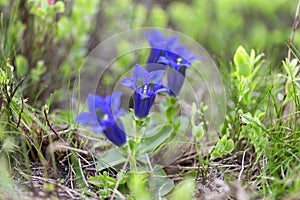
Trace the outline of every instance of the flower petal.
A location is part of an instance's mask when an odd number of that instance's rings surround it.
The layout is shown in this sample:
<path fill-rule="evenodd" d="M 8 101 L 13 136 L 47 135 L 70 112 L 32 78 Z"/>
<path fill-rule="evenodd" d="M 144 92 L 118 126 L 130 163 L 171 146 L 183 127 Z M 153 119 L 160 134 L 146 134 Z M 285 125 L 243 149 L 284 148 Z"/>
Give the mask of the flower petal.
<path fill-rule="evenodd" d="M 154 87 L 154 91 L 155 95 L 162 92 L 166 92 L 169 93 L 170 91 L 168 88 L 162 85 L 158 85 Z"/>
<path fill-rule="evenodd" d="M 167 66 L 163 63 L 147 63 L 147 64 L 146 68 L 149 73 L 153 71 L 162 70 L 166 70 Z"/>
<path fill-rule="evenodd" d="M 157 60 L 158 62 L 160 56 L 163 54 L 164 50 L 160 49 L 152 48 L 151 51 L 150 56 L 148 58 L 147 63 L 157 63 Z M 147 66 L 147 69 L 149 72 L 148 68 Z"/>
<path fill-rule="evenodd" d="M 131 78 L 124 78 L 120 83 L 125 86 L 125 87 L 130 88 L 134 90 L 136 88 L 136 84 L 134 80 Z"/>
<path fill-rule="evenodd" d="M 146 69 L 145 69 L 139 65 L 137 63 L 133 71 L 133 80 L 135 81 L 136 85 L 134 86 L 139 87 L 141 86 L 147 82 L 148 82 L 148 78 L 149 74 Z M 142 83 L 139 82 L 142 81 Z"/>
<path fill-rule="evenodd" d="M 97 95 L 89 94 L 87 98 L 87 102 L 88 110 L 91 112 L 95 112 L 96 109 L 98 109 L 102 110 L 104 101 L 101 97 Z"/>
<path fill-rule="evenodd" d="M 97 135 L 104 132 L 103 131 L 103 130 L 101 126 L 99 125 L 97 126 L 95 126 L 91 127 L 91 131 L 95 134 Z"/>
<path fill-rule="evenodd" d="M 152 92 L 151 94 L 145 95 L 144 95 L 140 93 L 135 92 L 134 95 L 134 112 L 135 116 L 141 119 L 142 118 L 144 118 L 148 116 L 150 109 L 154 102 L 155 98 L 155 94 Z M 144 96 L 145 98 L 142 97 Z"/>
<path fill-rule="evenodd" d="M 157 30 L 153 30 L 152 32 L 144 34 L 146 38 L 150 44 L 152 48 L 155 48 L 163 50 L 168 50 L 174 48 L 175 48 L 178 46 L 179 38 L 177 37 L 165 38 L 161 32 Z"/>
<path fill-rule="evenodd" d="M 165 72 L 165 70 L 159 70 L 151 72 L 150 71 L 149 78 L 149 82 L 157 84 L 161 84 L 162 82 L 163 77 Z M 148 84 L 147 82 L 146 84 Z"/>
<path fill-rule="evenodd" d="M 126 135 L 124 131 L 123 132 L 123 128 L 120 123 L 120 125 L 119 125 L 115 122 L 110 122 L 112 121 L 105 123 L 106 128 L 107 129 L 103 130 L 103 134 L 114 144 L 118 146 L 121 146 L 126 143 Z"/>
<path fill-rule="evenodd" d="M 119 118 L 121 116 L 125 115 L 126 113 L 124 109 L 123 108 L 119 110 L 114 113 L 113 113 L 115 118 Z"/>
<path fill-rule="evenodd" d="M 152 48 L 159 47 L 156 45 L 158 45 L 164 41 L 165 39 L 163 35 L 158 30 L 154 30 L 150 33 L 146 33 L 144 34 L 148 41 L 152 47 Z"/>
<path fill-rule="evenodd" d="M 81 124 L 85 126 L 91 126 L 91 127 L 95 126 L 99 126 L 99 122 L 98 122 L 96 113 L 84 112 L 80 114 L 79 114 L 77 118 L 75 120 L 76 122 Z"/>
<path fill-rule="evenodd" d="M 167 50 L 171 50 L 171 51 L 179 47 L 180 46 L 179 43 L 179 38 L 177 37 L 172 37 L 168 39 L 167 45 L 166 49 L 167 47 Z"/>
<path fill-rule="evenodd" d="M 184 66 L 180 68 L 179 71 L 174 70 L 176 69 L 170 68 L 169 68 L 167 77 L 168 83 L 168 87 L 170 90 L 170 94 L 173 96 L 177 96 L 179 94 L 182 87 L 184 83 L 185 79 L 185 74 L 186 66 L 185 68 Z"/>
<path fill-rule="evenodd" d="M 123 92 L 114 92 L 111 96 L 111 105 L 113 113 L 114 114 L 119 110 L 120 104 L 122 93 Z"/>
<path fill-rule="evenodd" d="M 160 56 L 158 62 L 159 63 L 166 65 L 170 65 L 170 60 L 168 59 L 164 56 Z"/>

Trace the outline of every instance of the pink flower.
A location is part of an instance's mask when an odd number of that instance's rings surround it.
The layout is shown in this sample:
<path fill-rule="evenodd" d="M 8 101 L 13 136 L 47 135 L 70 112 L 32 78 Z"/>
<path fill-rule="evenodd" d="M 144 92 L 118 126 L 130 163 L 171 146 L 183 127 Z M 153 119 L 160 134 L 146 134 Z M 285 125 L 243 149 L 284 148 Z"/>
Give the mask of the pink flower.
<path fill-rule="evenodd" d="M 47 0 L 48 5 L 51 6 L 55 4 L 55 0 Z"/>

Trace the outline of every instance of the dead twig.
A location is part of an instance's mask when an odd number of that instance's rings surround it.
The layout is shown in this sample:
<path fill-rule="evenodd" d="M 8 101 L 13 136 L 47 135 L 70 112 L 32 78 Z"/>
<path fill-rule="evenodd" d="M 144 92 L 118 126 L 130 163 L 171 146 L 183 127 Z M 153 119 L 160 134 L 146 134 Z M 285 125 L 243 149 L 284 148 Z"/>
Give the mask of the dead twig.
<path fill-rule="evenodd" d="M 17 128 L 19 128 L 21 120 L 21 116 L 23 112 L 24 106 L 24 101 L 22 96 L 21 98 L 21 108 L 20 112 L 18 116 Z"/>
<path fill-rule="evenodd" d="M 22 77 L 21 79 L 16 86 L 12 92 L 11 97 L 12 98 L 13 98 L 16 92 L 20 86 L 21 86 L 25 79 L 25 77 Z"/>
<path fill-rule="evenodd" d="M 81 176 L 84 183 L 87 188 L 89 188 L 89 185 L 84 175 L 82 168 L 82 166 L 80 158 L 78 156 L 78 162 L 80 173 Z"/>
<path fill-rule="evenodd" d="M 117 190 L 121 180 L 122 180 L 122 176 L 126 169 L 130 158 L 130 155 L 128 155 L 128 156 L 125 163 L 124 164 L 121 171 L 122 174 L 121 175 L 118 179 L 116 183 L 115 187 L 113 191 L 113 193 L 110 199 L 110 200 L 114 200 L 115 198 L 115 194 L 118 194 L 121 199 L 127 199 L 122 195 L 121 197 L 120 194 L 118 191 L 119 190 Z"/>
<path fill-rule="evenodd" d="M 300 4 L 300 0 L 298 0 L 298 2 L 295 15 L 293 25 L 292 32 L 289 40 L 288 47 L 289 47 L 288 51 L 288 55 L 286 56 L 289 58 L 287 59 L 291 61 L 292 57 L 292 47 L 294 39 L 295 33 L 298 27 L 299 22 L 299 18 Z"/>
<path fill-rule="evenodd" d="M 240 172 L 238 178 L 239 183 L 241 181 L 241 177 L 244 170 L 244 164 L 246 151 L 244 151 L 242 160 L 242 164 Z"/>
<path fill-rule="evenodd" d="M 60 136 L 51 125 L 51 124 L 48 117 L 48 113 L 45 107 L 44 109 L 44 114 L 46 121 L 47 124 L 50 129 L 57 137 L 58 138 L 63 141 L 64 141 L 64 139 L 60 137 Z"/>
<path fill-rule="evenodd" d="M 292 59 L 292 47 L 294 39 L 295 34 L 298 27 L 299 19 L 300 4 L 300 0 L 298 0 L 298 2 L 294 19 L 292 31 L 291 35 L 289 39 L 288 46 L 288 53 L 287 58 L 290 62 Z M 285 89 L 284 93 L 284 97 L 282 101 L 283 102 L 284 102 L 287 96 L 288 91 Z M 285 113 L 287 105 L 285 104 L 282 109 L 282 113 Z M 287 81 L 287 79 L 285 79 L 284 83 L 284 87 L 286 85 Z M 296 73 L 299 74 L 300 70 Z"/>
<path fill-rule="evenodd" d="M 49 183 L 53 184 L 59 187 L 65 191 L 70 197 L 70 198 L 75 199 L 75 198 L 74 194 L 75 195 L 81 198 L 84 198 L 84 196 L 80 193 L 73 189 L 73 188 L 71 189 L 57 182 L 56 180 L 44 178 L 45 177 L 33 176 L 29 175 L 20 170 L 21 169 L 15 168 L 19 173 L 20 174 L 25 177 L 32 179 L 38 180 Z M 78 197 L 77 199 L 79 199 Z"/>

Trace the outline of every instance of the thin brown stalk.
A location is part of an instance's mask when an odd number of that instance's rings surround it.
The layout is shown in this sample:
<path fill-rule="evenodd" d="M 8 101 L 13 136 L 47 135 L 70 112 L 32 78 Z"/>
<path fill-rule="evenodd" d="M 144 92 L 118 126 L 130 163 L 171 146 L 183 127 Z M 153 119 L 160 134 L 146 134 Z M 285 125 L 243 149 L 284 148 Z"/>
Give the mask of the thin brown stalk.
<path fill-rule="evenodd" d="M 118 189 L 120 182 L 122 179 L 123 173 L 125 173 L 129 160 L 130 156 L 129 154 L 128 156 L 125 163 L 124 164 L 121 170 L 122 175 L 118 178 L 114 189 L 112 194 L 110 200 L 114 200 L 115 199 L 115 195 L 118 194 L 119 194 Z M 122 199 L 126 197 L 118 196 Z"/>
<path fill-rule="evenodd" d="M 298 0 L 298 2 L 296 12 L 295 14 L 293 26 L 291 34 L 288 45 L 289 46 L 288 51 L 288 56 L 287 54 L 288 60 L 290 60 L 291 62 L 292 56 L 292 47 L 296 31 L 298 27 L 299 22 L 299 18 L 300 4 L 300 0 Z"/>
<path fill-rule="evenodd" d="M 288 51 L 287 58 L 290 62 L 292 59 L 292 48 L 295 35 L 296 31 L 298 27 L 299 19 L 300 4 L 300 0 L 298 0 L 298 2 L 294 19 L 291 35 L 289 39 L 288 46 Z M 284 93 L 284 97 L 282 101 L 283 102 L 284 102 L 287 96 L 287 89 L 285 89 Z M 282 108 L 282 113 L 285 114 L 287 105 L 285 104 Z M 285 79 L 284 83 L 284 87 L 286 85 L 287 81 L 287 79 Z M 300 72 L 299 70 L 297 74 Z"/>
<path fill-rule="evenodd" d="M 48 114 L 46 108 L 44 108 L 44 114 L 46 121 L 47 124 L 50 129 L 57 137 L 59 139 L 63 141 L 65 140 L 61 137 L 60 136 L 51 125 L 50 120 L 49 122 Z"/>

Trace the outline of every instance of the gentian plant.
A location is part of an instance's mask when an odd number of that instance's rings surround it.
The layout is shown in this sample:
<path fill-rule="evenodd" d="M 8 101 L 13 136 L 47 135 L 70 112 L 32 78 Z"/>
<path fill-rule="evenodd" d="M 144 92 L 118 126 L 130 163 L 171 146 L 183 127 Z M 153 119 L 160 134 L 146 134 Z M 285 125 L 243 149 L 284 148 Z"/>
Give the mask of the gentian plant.
<path fill-rule="evenodd" d="M 145 33 L 145 37 L 146 37 L 151 46 L 151 52 L 147 61 L 147 70 L 137 64 L 134 69 L 132 77 L 123 79 L 120 83 L 134 91 L 133 99 L 134 109 L 134 114 L 137 119 L 143 119 L 147 117 L 158 93 L 165 92 L 169 93 L 172 96 L 177 96 L 179 93 L 184 82 L 186 73 L 186 69 L 190 67 L 193 62 L 202 59 L 196 57 L 186 47 L 179 44 L 179 38 L 175 37 L 165 38 L 159 31 L 155 30 L 150 33 Z M 119 109 L 121 93 L 117 92 L 103 99 L 96 95 L 89 95 L 87 101 L 89 112 L 82 113 L 76 118 L 76 122 L 86 126 L 90 126 L 92 130 L 95 134 L 103 133 L 110 141 L 118 146 L 121 146 L 126 143 L 126 136 L 121 123 L 119 117 L 125 114 L 124 109 Z M 163 85 L 163 77 L 166 71 L 167 73 L 167 87 Z"/>
<path fill-rule="evenodd" d="M 156 122 L 148 123 L 147 118 L 155 100 L 156 94 L 165 92 L 169 94 L 173 97 L 178 95 L 184 82 L 186 73 L 186 69 L 190 67 L 193 62 L 200 59 L 195 57 L 186 47 L 179 44 L 179 37 L 174 37 L 166 38 L 157 30 L 144 34 L 151 46 L 151 52 L 147 61 L 146 69 L 141 66 L 136 64 L 133 70 L 132 77 L 124 78 L 121 82 L 122 85 L 133 90 L 133 108 L 134 115 L 119 118 L 125 114 L 124 110 L 119 108 L 120 104 L 121 93 L 117 92 L 105 98 L 102 98 L 96 95 L 89 95 L 87 100 L 88 112 L 81 113 L 76 120 L 79 123 L 86 126 L 90 126 L 95 134 L 103 133 L 111 142 L 118 146 L 121 146 L 126 143 L 126 136 L 121 121 L 127 127 L 126 131 L 128 136 L 128 144 L 126 149 L 113 150 L 115 155 L 119 153 L 119 157 L 125 157 L 127 153 L 130 159 L 129 161 L 134 171 L 137 171 L 137 167 L 136 159 L 140 159 L 139 154 L 156 152 L 164 142 L 172 140 L 178 132 L 185 133 L 185 129 L 180 126 L 183 117 L 178 118 L 178 101 L 174 98 L 167 98 L 165 105 L 161 110 L 164 114 L 166 119 L 165 123 L 155 125 Z M 157 127 L 159 131 L 156 134 L 146 130 L 149 125 Z M 167 72 L 167 87 L 163 83 L 163 77 Z M 187 118 L 184 126 L 188 127 L 189 121 Z M 102 163 L 105 163 L 105 155 Z"/>
<path fill-rule="evenodd" d="M 121 81 L 121 83 L 125 86 L 134 90 L 134 110 L 135 116 L 141 119 L 147 117 L 149 113 L 150 109 L 154 102 L 156 94 L 160 93 L 161 92 L 169 92 L 169 91 L 164 85 L 163 87 L 162 79 L 164 74 L 164 70 L 159 70 L 151 72 L 149 72 L 137 64 L 134 69 L 133 72 L 133 77 L 131 78 L 126 78 Z"/>
<path fill-rule="evenodd" d="M 145 37 L 146 37 L 151 46 L 151 52 L 147 61 L 147 70 L 137 64 L 136 64 L 131 78 L 126 78 L 121 81 L 121 84 L 133 90 L 134 91 L 133 98 L 134 114 L 137 119 L 135 123 L 147 117 L 158 93 L 165 92 L 176 97 L 179 93 L 184 82 L 186 73 L 186 69 L 190 67 L 193 62 L 201 59 L 192 54 L 188 48 L 179 44 L 179 38 L 175 37 L 165 38 L 159 31 L 155 30 L 150 33 L 145 33 Z M 95 95 L 89 95 L 87 100 L 88 112 L 81 113 L 76 119 L 76 122 L 86 126 L 90 126 L 92 131 L 96 134 L 102 133 L 113 143 L 118 146 L 121 146 L 126 143 L 126 136 L 121 122 L 118 118 L 125 114 L 124 110 L 119 108 L 120 104 L 121 92 L 117 92 L 105 98 Z M 163 76 L 167 71 L 167 87 L 163 85 Z M 168 114 L 170 109 L 167 109 L 167 117 L 171 122 L 173 117 Z M 141 140 L 136 140 L 138 136 L 138 131 L 135 131 L 135 138 L 136 142 Z M 178 104 L 172 102 L 173 107 Z M 177 110 L 175 108 L 170 110 Z"/>
<path fill-rule="evenodd" d="M 122 124 L 119 119 L 119 117 L 125 114 L 124 109 L 120 109 L 120 101 L 122 93 L 120 92 L 116 92 L 109 96 L 102 98 L 100 96 L 89 94 L 87 100 L 88 112 L 83 112 L 77 117 L 75 121 L 85 126 L 90 126 L 93 133 L 97 134 L 102 133 L 114 144 L 118 146 L 121 146 L 126 143 L 126 137 Z"/>
<path fill-rule="evenodd" d="M 173 181 L 168 178 L 155 178 L 150 176 L 164 174 L 163 168 L 158 164 L 152 168 L 150 160 L 159 154 L 162 149 L 167 154 L 177 148 L 184 148 L 174 144 L 174 142 L 186 137 L 191 131 L 193 135 L 200 135 L 202 126 L 196 126 L 188 116 L 179 116 L 179 103 L 176 97 L 179 93 L 184 82 L 186 71 L 194 61 L 199 60 L 185 47 L 179 44 L 179 37 L 166 38 L 158 31 L 144 34 L 151 46 L 151 51 L 146 64 L 146 69 L 136 63 L 132 73 L 132 77 L 126 77 L 119 83 L 124 86 L 133 90 L 133 112 L 124 114 L 124 109 L 119 109 L 121 93 L 117 92 L 103 99 L 95 95 L 89 95 L 87 103 L 90 112 L 81 113 L 75 121 L 83 125 L 90 126 L 95 134 L 103 133 L 110 141 L 118 146 L 122 146 L 128 140 L 127 144 L 120 148 L 116 147 L 108 150 L 103 155 L 98 161 L 96 168 L 97 172 L 124 163 L 124 169 L 130 164 L 131 175 L 136 175 L 140 172 L 150 167 L 154 173 L 148 177 L 154 187 L 148 190 L 153 193 L 161 193 L 156 188 L 163 188 L 166 183 L 170 184 L 165 194 L 169 193 L 174 185 Z M 164 92 L 169 94 L 164 102 L 161 103 L 159 107 L 160 113 L 154 113 L 151 119 L 149 113 L 157 95 Z M 164 85 L 163 79 L 167 72 L 167 86 Z M 168 148 L 171 143 L 172 148 Z"/>

